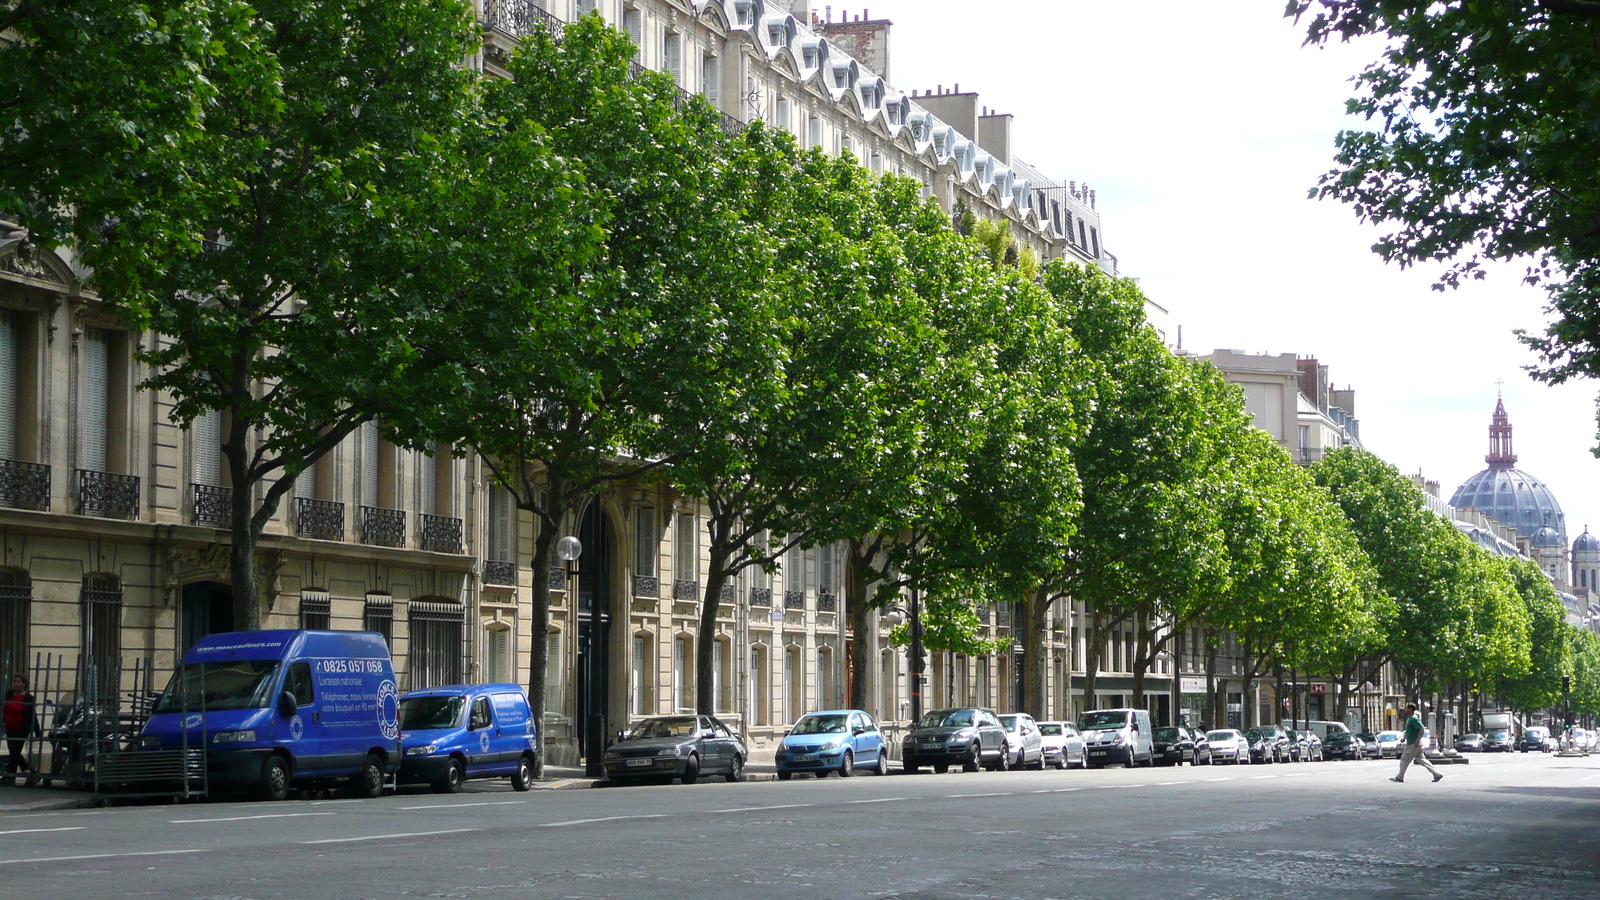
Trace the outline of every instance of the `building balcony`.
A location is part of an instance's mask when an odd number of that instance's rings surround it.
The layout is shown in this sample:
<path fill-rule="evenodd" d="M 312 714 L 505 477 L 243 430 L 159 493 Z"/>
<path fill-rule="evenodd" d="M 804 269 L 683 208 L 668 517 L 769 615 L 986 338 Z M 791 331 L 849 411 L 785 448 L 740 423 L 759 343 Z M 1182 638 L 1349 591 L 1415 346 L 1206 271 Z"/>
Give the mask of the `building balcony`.
<path fill-rule="evenodd" d="M 462 552 L 463 523 L 461 519 L 424 514 L 419 514 L 419 545 L 421 549 L 435 552 L 457 554 Z"/>
<path fill-rule="evenodd" d="M 140 480 L 137 476 L 78 469 L 78 510 L 80 514 L 110 518 L 137 518 L 140 504 Z"/>
<path fill-rule="evenodd" d="M 773 599 L 772 590 L 769 588 L 751 587 L 750 592 L 750 605 L 753 607 L 771 607 Z"/>
<path fill-rule="evenodd" d="M 297 534 L 302 537 L 322 540 L 343 541 L 345 537 L 345 506 L 342 502 L 330 501 L 302 497 L 296 499 L 296 524 Z"/>
<path fill-rule="evenodd" d="M 674 601 L 694 602 L 700 600 L 700 592 L 697 580 L 674 580 L 673 585 L 673 597 Z"/>
<path fill-rule="evenodd" d="M 512 586 L 516 585 L 516 568 L 515 563 L 508 561 L 484 560 L 483 565 L 483 579 L 486 584 Z"/>
<path fill-rule="evenodd" d="M 820 591 L 817 597 L 817 611 L 832 613 L 837 612 L 838 604 L 836 595 L 830 591 Z"/>
<path fill-rule="evenodd" d="M 560 565 L 551 566 L 547 574 L 547 586 L 549 590 L 560 591 L 564 591 L 568 589 L 568 574 L 566 568 Z"/>
<path fill-rule="evenodd" d="M 632 580 L 633 596 L 638 598 L 657 599 L 660 595 L 660 581 L 658 577 L 652 576 L 635 575 Z"/>
<path fill-rule="evenodd" d="M 193 495 L 192 522 L 196 525 L 208 526 L 219 529 L 228 529 L 231 524 L 233 493 L 231 488 L 196 483 L 192 485 Z"/>
<path fill-rule="evenodd" d="M 803 610 L 805 607 L 805 595 L 803 591 L 791 591 L 784 591 L 784 609 L 789 610 Z"/>
<path fill-rule="evenodd" d="M 404 547 L 406 542 L 406 517 L 404 511 L 400 510 L 366 506 L 360 507 L 362 519 L 362 543 L 379 546 L 394 547 Z"/>
<path fill-rule="evenodd" d="M 15 508 L 45 510 L 49 508 L 50 492 L 50 465 L 10 460 L 0 460 L 0 506 Z"/>
<path fill-rule="evenodd" d="M 562 37 L 564 22 L 543 8 L 534 0 L 484 0 L 482 7 L 483 26 L 486 30 L 497 32 L 517 39 L 532 33 L 542 22 L 554 37 Z"/>

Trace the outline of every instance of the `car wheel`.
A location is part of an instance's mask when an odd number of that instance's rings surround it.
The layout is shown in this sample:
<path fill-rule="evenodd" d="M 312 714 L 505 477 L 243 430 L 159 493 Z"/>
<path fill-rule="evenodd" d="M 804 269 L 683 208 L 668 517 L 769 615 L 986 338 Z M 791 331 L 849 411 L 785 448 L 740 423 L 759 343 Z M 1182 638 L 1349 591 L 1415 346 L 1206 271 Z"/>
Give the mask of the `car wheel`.
<path fill-rule="evenodd" d="M 362 770 L 353 780 L 353 786 L 359 796 L 367 798 L 376 798 L 382 796 L 384 784 L 383 762 L 376 754 L 367 754 Z"/>
<path fill-rule="evenodd" d="M 981 744 L 974 742 L 972 749 L 970 759 L 963 762 L 962 766 L 963 772 L 978 772 L 981 766 Z"/>
<path fill-rule="evenodd" d="M 462 760 L 458 758 L 451 758 L 443 778 L 433 784 L 433 788 L 436 793 L 458 793 L 463 787 L 466 779 L 465 772 L 465 766 Z"/>
<path fill-rule="evenodd" d="M 698 778 L 700 766 L 698 756 L 692 753 L 686 763 L 684 771 L 681 777 L 681 782 L 685 785 L 691 785 L 695 783 Z"/>
<path fill-rule="evenodd" d="M 282 757 L 274 755 L 264 761 L 258 785 L 258 790 L 263 799 L 278 801 L 286 799 L 289 793 L 290 773 L 288 762 Z"/>
<path fill-rule="evenodd" d="M 874 774 L 881 777 L 889 774 L 889 765 L 887 756 L 885 751 L 880 748 L 874 770 Z"/>
<path fill-rule="evenodd" d="M 730 768 L 725 777 L 726 781 L 732 783 L 742 782 L 743 778 L 744 762 L 742 757 L 735 755 L 731 763 Z"/>
<path fill-rule="evenodd" d="M 1001 751 L 993 767 L 993 771 L 999 771 L 1001 772 L 1010 770 L 1010 761 L 1008 748 L 1002 746 Z"/>
<path fill-rule="evenodd" d="M 1065 750 L 1057 760 L 1055 766 L 1056 770 L 1065 770 L 1068 766 L 1068 762 Z"/>
<path fill-rule="evenodd" d="M 535 779 L 534 774 L 535 767 L 533 758 L 524 754 L 519 760 L 517 768 L 511 777 L 511 783 L 515 791 L 524 792 L 531 790 Z"/>
<path fill-rule="evenodd" d="M 937 763 L 932 766 L 933 770 L 936 774 L 945 774 L 948 772 L 949 768 L 948 764 L 942 763 Z"/>
<path fill-rule="evenodd" d="M 846 749 L 843 755 L 837 773 L 842 778 L 847 778 L 853 776 L 854 766 L 853 751 Z"/>
<path fill-rule="evenodd" d="M 793 773 L 785 770 L 777 770 L 777 779 L 780 781 L 786 781 L 791 780 Z M 909 771 L 915 771 L 913 768 Z"/>

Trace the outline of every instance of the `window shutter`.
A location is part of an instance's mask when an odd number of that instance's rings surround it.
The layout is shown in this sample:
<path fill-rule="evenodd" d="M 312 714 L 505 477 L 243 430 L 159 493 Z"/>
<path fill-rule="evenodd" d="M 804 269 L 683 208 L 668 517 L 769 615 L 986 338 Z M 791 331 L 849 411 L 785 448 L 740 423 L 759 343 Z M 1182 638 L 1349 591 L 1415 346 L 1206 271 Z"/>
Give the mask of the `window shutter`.
<path fill-rule="evenodd" d="M 724 689 L 727 647 L 726 642 L 718 640 L 713 640 L 713 703 L 717 711 L 724 711 L 726 707 L 723 694 Z"/>
<path fill-rule="evenodd" d="M 301 470 L 297 477 L 295 487 L 296 495 L 301 498 L 314 498 L 316 494 L 316 462 Z"/>
<path fill-rule="evenodd" d="M 489 550 L 492 560 L 502 562 L 511 562 L 513 509 L 510 491 L 498 484 L 490 487 L 489 508 Z"/>
<path fill-rule="evenodd" d="M 419 452 L 416 457 L 418 469 L 421 496 L 420 501 L 420 512 L 427 515 L 433 515 L 436 511 L 436 488 L 437 468 L 442 457 L 431 454 Z"/>
<path fill-rule="evenodd" d="M 378 503 L 380 437 L 377 422 L 369 421 L 362 425 L 360 437 L 362 469 L 360 502 L 362 506 L 376 507 Z"/>
<path fill-rule="evenodd" d="M 217 410 L 208 410 L 194 420 L 191 430 L 194 459 L 194 483 L 207 486 L 221 486 L 221 454 L 220 450 L 221 412 Z"/>
<path fill-rule="evenodd" d="M 826 543 L 818 548 L 819 573 L 818 578 L 818 586 L 820 591 L 832 591 L 834 584 L 834 546 Z"/>
<path fill-rule="evenodd" d="M 546 713 L 560 715 L 563 710 L 563 694 L 561 680 L 562 668 L 560 658 L 560 632 L 552 631 L 547 636 L 546 685 Z"/>
<path fill-rule="evenodd" d="M 675 549 L 675 566 L 674 579 L 682 581 L 697 580 L 697 564 L 695 543 L 697 520 L 695 513 L 678 513 L 676 518 Z"/>
<path fill-rule="evenodd" d="M 586 14 L 593 11 L 597 8 L 598 0 L 576 0 L 575 11 L 575 18 Z"/>
<path fill-rule="evenodd" d="M 80 393 L 79 424 L 79 467 L 86 470 L 104 472 L 107 466 L 108 368 L 108 334 L 101 329 L 85 329 L 82 341 L 82 381 Z"/>
<path fill-rule="evenodd" d="M 17 358 L 18 335 L 15 315 L 8 311 L 0 311 L 0 459 L 16 460 Z"/>
<path fill-rule="evenodd" d="M 681 34 L 674 32 L 669 32 L 665 34 L 664 47 L 664 69 L 680 86 L 683 80 L 682 61 L 683 38 Z"/>
<path fill-rule="evenodd" d="M 655 517 L 655 509 L 651 507 L 639 507 L 636 511 L 636 541 L 635 574 L 644 577 L 653 577 L 656 573 L 656 549 L 657 543 Z"/>
<path fill-rule="evenodd" d="M 715 107 L 718 103 L 720 76 L 720 58 L 708 55 L 703 58 L 702 67 L 702 92 L 710 103 Z"/>
<path fill-rule="evenodd" d="M 642 16 L 641 11 L 634 9 L 624 11 L 624 28 L 635 48 L 642 48 Z"/>

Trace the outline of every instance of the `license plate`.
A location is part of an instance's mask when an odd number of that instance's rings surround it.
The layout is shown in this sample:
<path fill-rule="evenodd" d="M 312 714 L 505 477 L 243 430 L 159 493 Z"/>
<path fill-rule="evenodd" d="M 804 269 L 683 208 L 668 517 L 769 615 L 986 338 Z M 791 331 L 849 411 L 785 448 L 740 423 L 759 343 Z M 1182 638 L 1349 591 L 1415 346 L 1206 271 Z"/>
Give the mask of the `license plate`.
<path fill-rule="evenodd" d="M 926 742 L 919 744 L 919 749 L 932 750 L 942 749 L 942 744 L 935 742 Z"/>
<path fill-rule="evenodd" d="M 634 759 L 629 759 L 624 762 L 627 767 L 647 767 L 652 765 L 654 760 L 647 758 L 638 758 Z"/>
<path fill-rule="evenodd" d="M 1090 755 L 1102 756 L 1107 754 L 1108 751 L 1099 749 L 1094 750 L 1089 750 Z"/>
<path fill-rule="evenodd" d="M 817 755 L 797 755 L 792 757 L 792 762 L 813 762 L 817 760 Z"/>

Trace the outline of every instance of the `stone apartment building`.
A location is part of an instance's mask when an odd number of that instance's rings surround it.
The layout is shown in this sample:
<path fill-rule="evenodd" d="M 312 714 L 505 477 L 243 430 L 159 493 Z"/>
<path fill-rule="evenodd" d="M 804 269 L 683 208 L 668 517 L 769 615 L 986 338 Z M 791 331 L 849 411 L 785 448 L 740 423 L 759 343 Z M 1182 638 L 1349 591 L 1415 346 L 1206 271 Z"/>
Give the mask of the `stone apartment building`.
<path fill-rule="evenodd" d="M 852 679 L 866 680 L 871 710 L 891 723 L 907 716 L 910 696 L 905 655 L 878 622 L 866 636 L 848 633 L 842 608 L 842 555 L 832 546 L 793 551 L 777 576 L 747 572 L 729 592 L 715 634 L 696 633 L 704 531 L 696 502 L 654 487 L 600 496 L 564 528 L 584 541 L 575 598 L 563 572 L 530 572 L 533 527 L 472 453 L 401 451 L 369 425 L 300 477 L 260 540 L 263 626 L 374 630 L 386 636 L 407 689 L 461 681 L 527 681 L 531 579 L 547 578 L 553 590 L 547 696 L 553 761 L 574 761 L 582 751 L 576 720 L 600 710 L 614 730 L 636 717 L 691 708 L 695 641 L 715 641 L 718 708 L 762 751 L 800 711 L 845 704 Z M 221 420 L 213 413 L 182 429 L 172 422 L 170 398 L 137 388 L 150 373 L 135 355 L 157 336 L 128 330 L 102 308 L 70 252 L 48 253 L 12 228 L 0 228 L 0 663 L 24 671 L 45 653 L 77 672 L 146 666 L 160 683 L 195 639 L 233 628 L 225 524 L 230 491 L 220 453 Z M 540 24 L 595 12 L 634 38 L 642 65 L 672 74 L 685 91 L 705 94 L 735 127 L 760 116 L 791 131 L 804 145 L 853 156 L 872 170 L 916 178 L 948 211 L 962 203 L 979 215 L 1007 222 L 1018 242 L 1046 258 L 1066 257 L 1112 269 L 1091 190 L 1051 181 L 1011 153 L 1008 117 L 988 112 L 970 92 L 904 93 L 887 83 L 889 22 L 822 22 L 806 4 L 737 0 L 479 0 L 486 44 L 471 64 L 495 73 L 519 35 Z M 1074 693 L 1084 631 L 1081 610 L 1055 612 L 1048 715 L 1059 716 L 1120 699 L 1131 658 L 1122 636 L 1110 637 L 1100 699 Z M 1018 661 L 1006 652 L 989 657 L 932 654 L 927 702 L 1016 706 Z M 849 670 L 852 640 L 869 640 L 870 671 Z M 991 636 L 1010 634 L 1009 609 L 984 615 Z M 1148 683 L 1158 696 L 1172 674 L 1170 660 Z"/>

